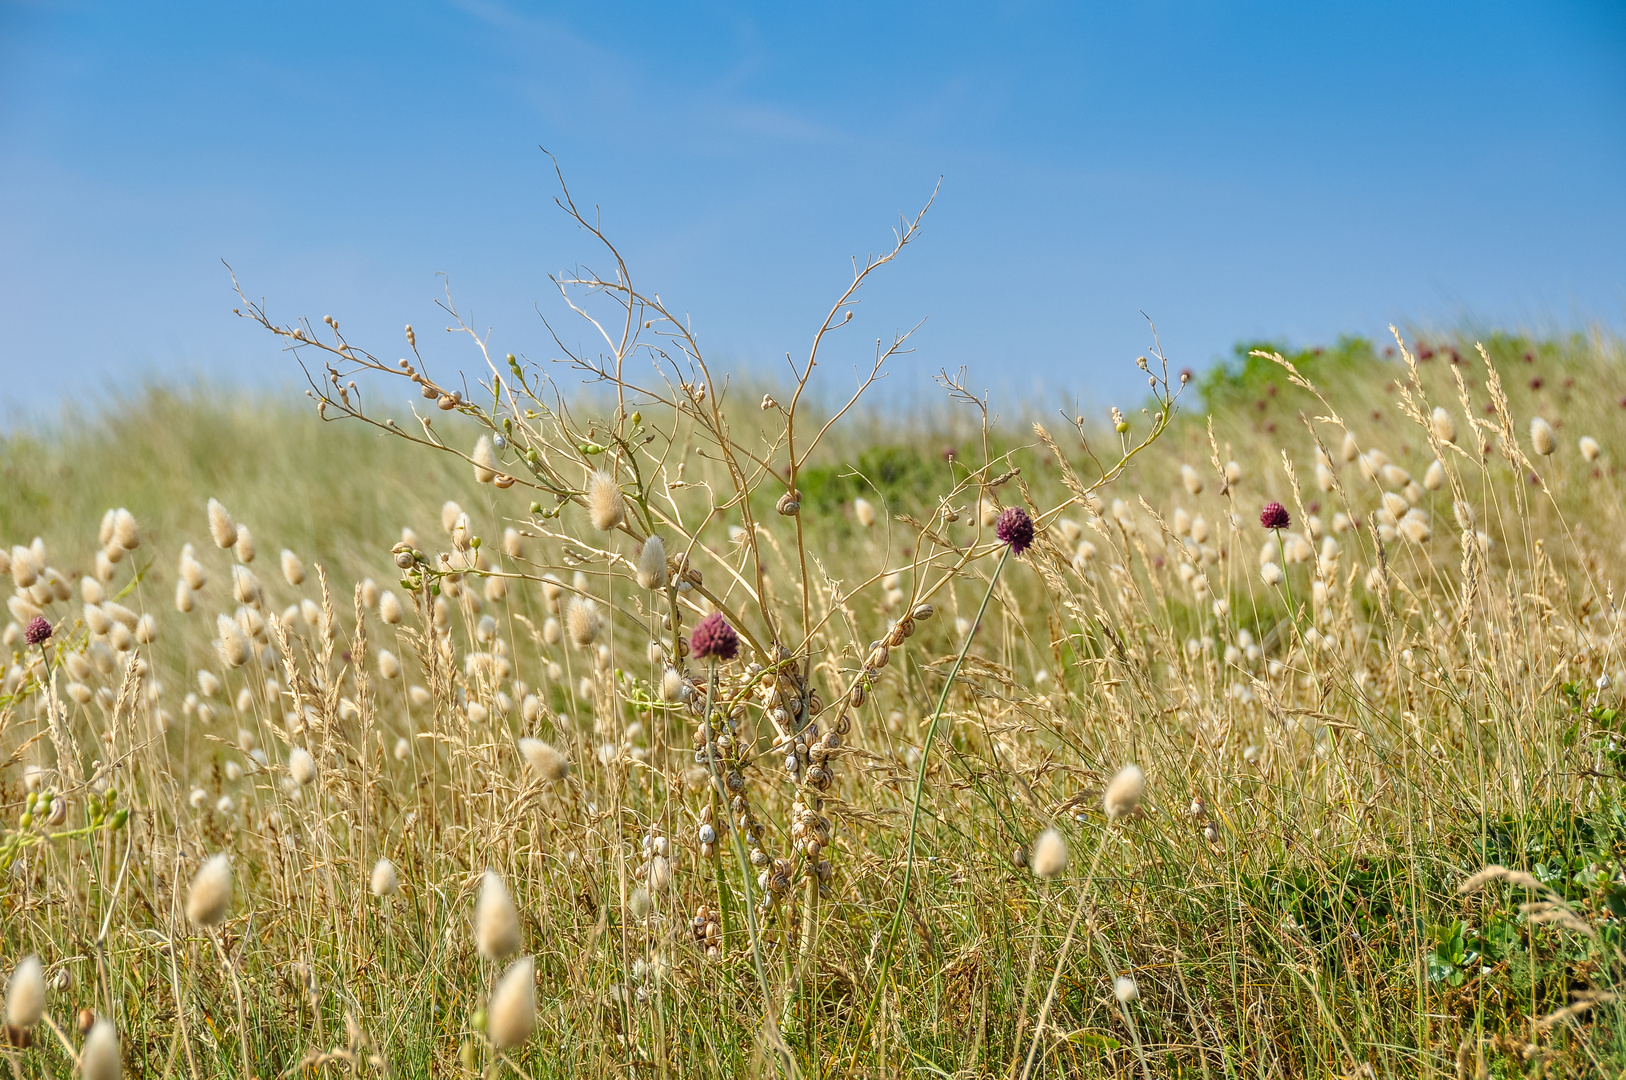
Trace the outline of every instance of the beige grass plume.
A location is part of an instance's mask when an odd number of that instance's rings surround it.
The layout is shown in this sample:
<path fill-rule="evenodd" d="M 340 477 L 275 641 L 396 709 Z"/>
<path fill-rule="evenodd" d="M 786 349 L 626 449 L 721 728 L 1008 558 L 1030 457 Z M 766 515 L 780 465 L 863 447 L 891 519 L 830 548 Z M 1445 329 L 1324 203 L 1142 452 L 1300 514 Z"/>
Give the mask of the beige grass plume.
<path fill-rule="evenodd" d="M 661 588 L 667 583 L 667 566 L 664 542 L 659 535 L 651 535 L 645 540 L 640 551 L 637 566 L 637 580 L 640 587 L 649 590 Z"/>
<path fill-rule="evenodd" d="M 105 1017 L 95 1021 L 81 1049 L 79 1059 L 79 1073 L 82 1080 L 119 1080 L 122 1075 L 122 1054 L 119 1034 L 114 1024 Z"/>
<path fill-rule="evenodd" d="M 1136 765 L 1130 764 L 1123 767 L 1108 785 L 1103 798 L 1103 808 L 1109 819 L 1118 819 L 1133 813 L 1138 807 L 1144 794 L 1145 778 L 1143 771 Z"/>
<path fill-rule="evenodd" d="M 1578 442 L 1578 448 L 1584 459 L 1589 462 L 1595 462 L 1601 454 L 1601 447 L 1597 440 L 1589 436 L 1582 436 Z"/>
<path fill-rule="evenodd" d="M 471 455 L 474 474 L 477 482 L 484 484 L 493 483 L 498 473 L 498 460 L 490 436 L 482 435 L 477 441 Z"/>
<path fill-rule="evenodd" d="M 543 779 L 550 782 L 560 782 L 568 777 L 570 770 L 570 762 L 561 752 L 545 741 L 530 736 L 518 739 L 518 748 L 529 766 Z"/>
<path fill-rule="evenodd" d="M 602 620 L 595 602 L 589 598 L 573 597 L 567 606 L 566 622 L 571 639 L 578 646 L 584 648 L 591 646 L 598 636 L 602 627 Z"/>
<path fill-rule="evenodd" d="M 288 766 L 291 777 L 301 786 L 309 786 L 317 779 L 317 765 L 312 755 L 302 747 L 295 746 L 290 750 L 288 758 Z"/>
<path fill-rule="evenodd" d="M 388 858 L 380 858 L 375 864 L 371 874 L 370 887 L 374 896 L 380 898 L 396 894 L 399 889 L 399 877 L 394 865 Z"/>
<path fill-rule="evenodd" d="M 280 563 L 283 576 L 289 585 L 297 587 L 305 581 L 306 573 L 302 562 L 292 550 L 285 548 L 280 552 Z"/>
<path fill-rule="evenodd" d="M 231 669 L 240 668 L 246 664 L 251 654 L 250 641 L 240 625 L 230 617 L 221 613 L 217 618 L 217 639 L 215 643 L 217 655 L 224 666 Z"/>
<path fill-rule="evenodd" d="M 232 894 L 232 875 L 230 863 L 226 855 L 218 853 L 206 861 L 192 880 L 186 901 L 186 914 L 191 921 L 199 926 L 212 927 L 224 921 L 230 905 Z"/>
<path fill-rule="evenodd" d="M 23 958 L 16 966 L 8 982 L 5 1003 L 6 1022 L 10 1027 L 26 1031 L 39 1023 L 44 1014 L 46 989 L 42 966 L 37 956 L 30 955 Z"/>
<path fill-rule="evenodd" d="M 868 500 L 860 497 L 854 500 L 853 507 L 855 517 L 859 524 L 867 529 L 875 525 L 877 517 L 874 507 Z"/>
<path fill-rule="evenodd" d="M 1530 423 L 1530 443 L 1537 453 L 1543 456 L 1549 456 L 1555 453 L 1558 447 L 1556 435 L 1551 425 L 1543 417 L 1533 417 Z"/>
<path fill-rule="evenodd" d="M 217 546 L 223 550 L 233 548 L 238 539 L 238 528 L 228 512 L 221 503 L 211 497 L 207 505 L 208 520 L 211 536 Z"/>
<path fill-rule="evenodd" d="M 523 1044 L 533 1034 L 536 1020 L 536 995 L 534 962 L 532 957 L 526 956 L 515 961 L 507 969 L 494 990 L 488 1004 L 488 1033 L 494 1046 L 500 1050 L 507 1050 Z"/>
<path fill-rule="evenodd" d="M 445 532 L 450 534 L 463 513 L 462 509 L 458 503 L 452 500 L 447 500 L 441 508 L 441 523 Z"/>
<path fill-rule="evenodd" d="M 112 526 L 111 542 L 115 543 L 124 550 L 133 550 L 139 546 L 139 531 L 136 519 L 128 509 L 120 508 L 115 510 Z"/>
<path fill-rule="evenodd" d="M 1432 410 L 1431 422 L 1434 432 L 1439 439 L 1445 442 L 1455 444 L 1457 435 L 1455 423 L 1450 414 L 1442 407 L 1437 406 Z"/>
<path fill-rule="evenodd" d="M 475 911 L 475 938 L 479 952 L 489 959 L 501 961 L 519 951 L 521 942 L 521 931 L 516 909 L 503 879 L 495 871 L 487 869 L 484 873 Z"/>
<path fill-rule="evenodd" d="M 615 480 L 609 473 L 600 470 L 594 472 L 588 480 L 587 503 L 591 522 L 596 529 L 608 531 L 622 524 L 626 516 L 625 499 Z"/>
<path fill-rule="evenodd" d="M 1034 842 L 1029 864 L 1035 876 L 1046 879 L 1053 878 L 1061 874 L 1068 864 L 1069 855 L 1067 841 L 1057 829 L 1051 827 L 1043 831 Z"/>
<path fill-rule="evenodd" d="M 403 606 L 399 596 L 394 590 L 386 590 L 381 593 L 378 605 L 379 618 L 387 625 L 398 625 L 402 623 L 404 616 Z"/>
<path fill-rule="evenodd" d="M 236 558 L 244 565 L 254 562 L 257 550 L 253 535 L 246 526 L 238 525 L 236 543 L 232 546 Z"/>

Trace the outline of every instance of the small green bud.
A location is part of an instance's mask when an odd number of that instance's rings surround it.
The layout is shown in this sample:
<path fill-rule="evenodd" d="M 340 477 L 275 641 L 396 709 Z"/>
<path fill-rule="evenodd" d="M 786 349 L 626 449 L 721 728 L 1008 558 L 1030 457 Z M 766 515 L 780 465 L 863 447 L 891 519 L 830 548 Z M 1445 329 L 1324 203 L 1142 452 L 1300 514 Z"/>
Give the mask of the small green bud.
<path fill-rule="evenodd" d="M 26 811 L 19 817 L 19 824 L 22 829 L 26 829 L 30 828 L 33 822 L 33 815 L 31 811 Z"/>
<path fill-rule="evenodd" d="M 580 445 L 581 452 L 588 455 L 596 455 L 605 452 L 605 446 L 592 442 L 587 442 Z"/>
<path fill-rule="evenodd" d="M 543 509 L 539 502 L 533 501 L 530 505 L 529 512 L 534 515 L 541 514 Z"/>
<path fill-rule="evenodd" d="M 629 418 L 635 426 L 641 424 L 642 419 L 640 411 L 634 411 Z"/>
<path fill-rule="evenodd" d="M 110 824 L 115 831 L 121 829 L 126 825 L 129 815 L 128 809 L 121 808 L 114 813 Z"/>
<path fill-rule="evenodd" d="M 481 547 L 482 541 L 480 537 L 476 536 L 471 538 L 470 543 L 473 549 L 477 550 Z"/>
<path fill-rule="evenodd" d="M 509 365 L 513 366 L 517 364 L 517 360 L 515 354 L 511 353 L 506 354 L 506 359 Z"/>
<path fill-rule="evenodd" d="M 38 793 L 30 791 L 25 798 L 25 809 L 29 811 L 33 811 L 38 799 Z"/>
<path fill-rule="evenodd" d="M 488 1019 L 486 1011 L 482 1008 L 474 1011 L 471 1018 L 471 1024 L 475 1031 L 483 1032 L 487 1029 Z"/>
<path fill-rule="evenodd" d="M 1130 427 L 1129 423 L 1126 420 L 1118 422 L 1115 426 L 1116 431 L 1121 434 L 1129 433 Z"/>

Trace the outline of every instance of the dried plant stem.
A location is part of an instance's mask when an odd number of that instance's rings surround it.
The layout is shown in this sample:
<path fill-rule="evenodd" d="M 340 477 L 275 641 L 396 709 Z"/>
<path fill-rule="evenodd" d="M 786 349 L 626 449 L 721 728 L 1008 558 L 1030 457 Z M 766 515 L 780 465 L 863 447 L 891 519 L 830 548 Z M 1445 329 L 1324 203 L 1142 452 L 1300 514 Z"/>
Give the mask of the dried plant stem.
<path fill-rule="evenodd" d="M 876 984 L 884 987 L 890 965 L 894 940 L 902 919 L 912 882 L 915 842 L 929 759 L 938 726 L 949 695 L 977 633 L 1010 554 L 1010 548 L 1006 545 L 992 575 L 971 627 L 944 683 L 927 729 L 919 763 L 906 842 L 906 861 L 905 876 L 898 903 L 890 924 L 882 956 L 882 965 Z M 873 998 L 857 1042 L 861 1043 L 873 1016 L 875 1003 Z"/>
<path fill-rule="evenodd" d="M 1079 900 L 1068 926 L 1047 993 L 1035 1022 L 1029 1050 L 1020 1077 L 1024 1080 L 1030 1075 L 1033 1063 L 1066 962 L 1078 924 L 1090 896 L 1094 878 L 1110 832 L 1108 828 L 1104 828 L 1089 868 L 1083 878 Z"/>
<path fill-rule="evenodd" d="M 241 983 L 235 965 L 228 957 L 217 930 L 210 929 L 209 936 L 219 954 L 221 961 L 231 978 L 238 1022 L 243 1064 L 243 1074 L 245 1080 L 253 1075 L 247 1031 L 246 1011 Z"/>

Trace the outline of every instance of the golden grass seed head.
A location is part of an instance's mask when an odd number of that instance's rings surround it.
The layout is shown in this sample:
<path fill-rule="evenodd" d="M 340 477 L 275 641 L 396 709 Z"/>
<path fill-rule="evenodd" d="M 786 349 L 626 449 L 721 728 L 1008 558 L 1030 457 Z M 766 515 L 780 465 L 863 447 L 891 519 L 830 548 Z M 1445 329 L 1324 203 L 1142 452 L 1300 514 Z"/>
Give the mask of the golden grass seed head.
<path fill-rule="evenodd" d="M 1034 875 L 1039 878 L 1050 879 L 1059 876 L 1066 868 L 1069 858 L 1068 844 L 1057 828 L 1051 827 L 1041 832 L 1034 842 L 1028 861 Z"/>
<path fill-rule="evenodd" d="M 495 961 L 505 960 L 519 950 L 521 943 L 521 930 L 516 909 L 503 878 L 493 870 L 487 869 L 484 873 L 475 911 L 475 939 L 480 955 Z"/>
<path fill-rule="evenodd" d="M 101 604 L 106 598 L 106 591 L 102 584 L 93 576 L 82 576 L 80 582 L 81 600 L 86 603 Z"/>
<path fill-rule="evenodd" d="M 115 511 L 111 537 L 103 544 L 114 543 L 126 551 L 137 549 L 140 542 L 137 521 L 128 509 L 120 508 Z"/>
<path fill-rule="evenodd" d="M 400 662 L 394 653 L 386 649 L 380 649 L 377 655 L 377 664 L 379 673 L 382 678 L 391 681 L 400 678 L 402 671 Z"/>
<path fill-rule="evenodd" d="M 542 629 L 542 636 L 544 643 L 550 646 L 556 646 L 562 641 L 563 633 L 558 619 L 550 615 L 544 622 Z"/>
<path fill-rule="evenodd" d="M 860 525 L 866 529 L 871 528 L 875 525 L 877 518 L 874 506 L 866 499 L 859 497 L 854 499 L 853 510 L 855 518 Z"/>
<path fill-rule="evenodd" d="M 94 1021 L 80 1051 L 79 1060 L 79 1073 L 81 1080 L 120 1080 L 122 1073 L 122 1052 L 119 1034 L 113 1023 L 104 1017 Z"/>
<path fill-rule="evenodd" d="M 1103 798 L 1103 808 L 1109 819 L 1117 819 L 1133 813 L 1138 808 L 1145 791 L 1145 775 L 1138 765 L 1130 764 L 1123 767 L 1108 785 Z"/>
<path fill-rule="evenodd" d="M 228 616 L 222 614 L 217 617 L 217 638 L 215 642 L 216 653 L 223 666 L 230 669 L 242 668 L 251 656 L 249 639 L 237 622 Z"/>
<path fill-rule="evenodd" d="M 422 708 L 428 706 L 433 699 L 429 691 L 420 685 L 409 686 L 408 698 L 413 707 Z"/>
<path fill-rule="evenodd" d="M 179 563 L 179 575 L 191 589 L 195 591 L 200 590 L 206 585 L 207 577 L 201 564 L 190 552 L 182 554 Z"/>
<path fill-rule="evenodd" d="M 283 548 L 280 554 L 280 564 L 283 576 L 290 586 L 299 586 L 305 581 L 306 575 L 304 565 L 296 554 L 291 549 Z"/>
<path fill-rule="evenodd" d="M 512 527 L 507 527 L 504 532 L 503 539 L 503 551 L 511 559 L 522 559 L 524 552 L 523 538 L 518 530 Z"/>
<path fill-rule="evenodd" d="M 544 740 L 532 737 L 525 737 L 518 740 L 518 748 L 529 767 L 545 781 L 557 783 L 566 779 L 570 771 L 570 764 L 565 755 Z"/>
<path fill-rule="evenodd" d="M 586 648 L 592 645 L 600 633 L 602 626 L 602 618 L 594 601 L 584 597 L 573 597 L 567 606 L 566 615 L 566 623 L 571 640 L 579 647 Z"/>
<path fill-rule="evenodd" d="M 225 854 L 217 854 L 206 860 L 191 882 L 186 902 L 186 912 L 189 919 L 198 926 L 211 927 L 220 924 L 226 917 L 232 898 L 232 873 L 230 863 Z"/>
<path fill-rule="evenodd" d="M 604 531 L 609 531 L 621 525 L 626 517 L 625 499 L 613 476 L 601 470 L 595 470 L 590 477 L 587 490 L 587 503 L 590 519 L 594 528 Z"/>
<path fill-rule="evenodd" d="M 1578 448 L 1584 459 L 1589 462 L 1595 462 L 1601 454 L 1600 444 L 1590 436 L 1582 436 L 1578 442 Z"/>
<path fill-rule="evenodd" d="M 397 870 L 394 864 L 387 858 L 380 858 L 374 865 L 370 879 L 370 888 L 373 895 L 380 898 L 394 895 L 398 892 L 400 884 Z"/>
<path fill-rule="evenodd" d="M 534 1032 L 536 1020 L 536 993 L 534 959 L 526 955 L 511 964 L 500 979 L 489 1000 L 487 1011 L 487 1033 L 497 1050 L 509 1050 L 526 1042 Z"/>
<path fill-rule="evenodd" d="M 23 958 L 14 968 L 7 985 L 5 1004 L 6 1022 L 10 1027 L 26 1031 L 38 1024 L 44 1015 L 46 986 L 42 966 L 37 956 L 31 954 Z"/>
<path fill-rule="evenodd" d="M 647 590 L 652 590 L 664 587 L 667 583 L 667 563 L 664 542 L 660 536 L 651 534 L 644 542 L 640 550 L 637 565 L 637 580 L 640 587 Z"/>
<path fill-rule="evenodd" d="M 1439 491 L 1444 487 L 1447 479 L 1445 469 L 1442 461 L 1435 459 L 1430 464 L 1425 473 L 1423 486 L 1430 491 Z"/>
<path fill-rule="evenodd" d="M 1193 496 L 1200 495 L 1204 489 L 1204 483 L 1201 475 L 1192 465 L 1183 463 L 1180 468 L 1182 482 L 1187 491 Z"/>
<path fill-rule="evenodd" d="M 399 595 L 393 590 L 384 590 L 380 595 L 377 608 L 381 621 L 388 625 L 400 625 L 404 617 L 404 610 Z"/>
<path fill-rule="evenodd" d="M 1558 448 L 1557 438 L 1553 428 L 1544 418 L 1538 416 L 1531 419 L 1530 426 L 1530 441 L 1533 448 L 1539 455 L 1549 456 L 1555 453 Z"/>
<path fill-rule="evenodd" d="M 195 608 L 195 593 L 185 580 L 177 580 L 174 603 L 177 611 L 183 614 L 191 613 Z"/>
<path fill-rule="evenodd" d="M 234 548 L 238 539 L 238 527 L 226 509 L 218 500 L 211 498 L 207 505 L 208 524 L 213 542 L 222 550 Z"/>
<path fill-rule="evenodd" d="M 492 483 L 497 478 L 499 462 L 490 437 L 483 434 L 477 441 L 471 455 L 474 475 L 477 482 L 484 484 Z"/>

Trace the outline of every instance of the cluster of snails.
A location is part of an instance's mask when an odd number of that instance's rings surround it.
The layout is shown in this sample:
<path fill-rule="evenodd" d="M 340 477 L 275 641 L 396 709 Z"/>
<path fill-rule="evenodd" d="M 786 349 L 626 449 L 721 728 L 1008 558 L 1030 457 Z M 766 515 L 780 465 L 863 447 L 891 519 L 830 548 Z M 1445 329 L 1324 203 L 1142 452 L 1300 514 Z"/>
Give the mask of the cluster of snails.
<path fill-rule="evenodd" d="M 889 662 L 891 650 L 900 647 L 914 632 L 918 623 L 930 620 L 935 615 L 935 609 L 930 603 L 922 603 L 917 605 L 906 615 L 893 624 L 884 637 L 871 643 L 865 660 L 863 678 L 854 685 L 850 695 L 850 703 L 855 708 L 862 707 L 867 695 L 867 688 Z"/>
<path fill-rule="evenodd" d="M 697 907 L 691 922 L 691 930 L 697 943 L 704 948 L 707 956 L 713 959 L 719 955 L 722 938 L 722 932 L 719 910 L 703 904 Z"/>

